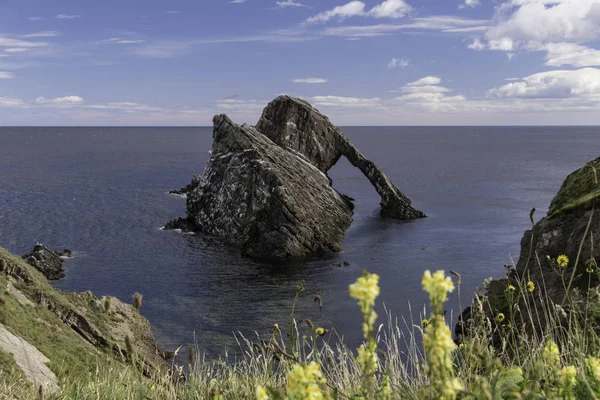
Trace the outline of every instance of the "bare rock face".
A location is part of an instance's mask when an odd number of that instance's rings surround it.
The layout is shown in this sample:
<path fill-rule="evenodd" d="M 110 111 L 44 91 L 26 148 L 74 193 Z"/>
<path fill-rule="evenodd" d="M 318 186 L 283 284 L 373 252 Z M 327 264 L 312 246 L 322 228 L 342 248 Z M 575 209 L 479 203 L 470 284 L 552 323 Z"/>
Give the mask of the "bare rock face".
<path fill-rule="evenodd" d="M 281 146 L 298 152 L 306 157 L 321 171 L 326 172 L 338 161 L 340 157 L 344 156 L 369 179 L 381 197 L 381 213 L 382 217 L 406 220 L 410 220 L 425 217 L 424 213 L 411 207 L 411 200 L 398 189 L 373 162 L 365 158 L 357 148 L 353 146 L 340 130 L 315 108 L 303 100 L 286 96 L 280 96 L 270 103 L 265 109 L 257 125 L 256 129 Z"/>
<path fill-rule="evenodd" d="M 185 193 L 187 197 L 187 218 L 180 218 L 168 223 L 164 228 L 203 232 L 241 246 L 243 254 L 256 258 L 277 261 L 322 255 L 340 251 L 345 232 L 351 223 L 353 206 L 349 198 L 337 192 L 332 186 L 326 172 L 343 156 L 364 173 L 381 196 L 381 216 L 407 220 L 426 216 L 411 206 L 411 202 L 379 169 L 374 163 L 364 157 L 329 119 L 304 100 L 281 95 L 267 106 L 255 128 L 247 125 L 237 126 L 225 114 L 214 117 L 214 126 L 212 155 L 203 176 L 178 193 Z"/>
<path fill-rule="evenodd" d="M 238 126 L 225 115 L 219 115 L 214 118 L 214 139 L 212 155 L 200 184 L 187 195 L 187 206 L 188 220 L 192 221 L 198 231 L 222 238 L 232 243 L 241 245 L 242 253 L 255 258 L 279 261 L 340 251 L 345 232 L 352 220 L 352 204 L 330 186 L 327 176 L 303 157 L 299 157 L 274 143 L 256 129 L 246 125 Z"/>
<path fill-rule="evenodd" d="M 61 257 L 68 257 L 72 253 L 66 249 L 61 252 L 56 252 L 49 249 L 41 244 L 36 244 L 31 252 L 23 256 L 26 262 L 37 269 L 49 280 L 57 280 L 63 278 L 65 275 L 64 271 L 63 260 Z"/>

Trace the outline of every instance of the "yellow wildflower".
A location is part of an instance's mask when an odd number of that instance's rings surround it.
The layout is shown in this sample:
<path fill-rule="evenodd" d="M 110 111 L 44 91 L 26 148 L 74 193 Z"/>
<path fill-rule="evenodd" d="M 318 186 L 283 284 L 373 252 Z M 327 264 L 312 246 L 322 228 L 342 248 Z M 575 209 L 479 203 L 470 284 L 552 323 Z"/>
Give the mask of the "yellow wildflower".
<path fill-rule="evenodd" d="M 506 291 L 510 293 L 514 293 L 516 290 L 516 288 L 512 285 L 508 285 L 506 289 Z"/>
<path fill-rule="evenodd" d="M 326 332 L 325 332 L 324 328 L 320 327 L 318 327 L 317 329 L 316 327 L 315 333 L 320 336 L 324 336 Z"/>
<path fill-rule="evenodd" d="M 576 378 L 577 372 L 576 367 L 572 366 L 566 366 L 568 367 L 563 367 L 560 372 L 560 380 L 562 385 L 565 386 L 574 386 Z"/>
<path fill-rule="evenodd" d="M 275 331 L 279 331 L 280 329 L 278 324 L 276 322 L 274 325 L 274 329 Z"/>
<path fill-rule="evenodd" d="M 585 364 L 587 368 L 589 373 L 595 378 L 595 380 L 600 382 L 600 359 L 597 358 L 592 356 L 588 356 L 585 361 Z"/>
<path fill-rule="evenodd" d="M 558 256 L 556 260 L 557 264 L 563 268 L 565 268 L 568 266 L 569 262 L 569 259 L 565 254 Z"/>
<path fill-rule="evenodd" d="M 527 286 L 529 292 L 533 293 L 535 289 L 535 285 L 532 281 L 528 281 Z"/>
<path fill-rule="evenodd" d="M 589 265 L 586 269 L 586 272 L 590 274 L 594 272 L 594 269 L 590 266 Z"/>
<path fill-rule="evenodd" d="M 375 304 L 375 299 L 379 296 L 380 292 L 378 284 L 380 277 L 375 274 L 366 274 L 366 275 L 359 277 L 355 283 L 350 285 L 349 290 L 350 296 L 358 300 L 363 312 Z"/>
<path fill-rule="evenodd" d="M 454 290 L 454 285 L 450 277 L 445 277 L 444 270 L 438 270 L 432 275 L 430 271 L 426 270 L 422 278 L 422 284 L 423 288 L 429 295 L 432 305 L 436 308 L 448 299 L 447 295 Z"/>
<path fill-rule="evenodd" d="M 266 391 L 264 387 L 260 386 L 257 386 L 256 389 L 255 393 L 256 395 L 256 400 L 269 400 L 269 398 Z"/>
<path fill-rule="evenodd" d="M 548 366 L 555 366 L 560 364 L 560 352 L 558 347 L 556 343 L 552 340 L 548 340 L 544 348 L 542 355 L 543 360 L 547 363 Z"/>
<path fill-rule="evenodd" d="M 446 399 L 447 398 L 455 398 L 457 393 L 463 390 L 463 386 L 459 379 L 455 378 L 446 381 L 443 388 L 442 392 Z"/>
<path fill-rule="evenodd" d="M 312 361 L 310 364 L 306 365 L 296 364 L 289 373 L 288 376 L 287 395 L 289 400 L 323 400 L 324 398 L 320 385 L 326 382 L 318 364 Z"/>
<path fill-rule="evenodd" d="M 502 322 L 505 320 L 505 315 L 502 313 L 498 313 L 496 317 L 497 322 L 501 323 Z"/>
<path fill-rule="evenodd" d="M 429 320 L 427 319 L 423 319 L 422 322 L 422 327 L 425 328 L 428 326 L 429 322 Z"/>
<path fill-rule="evenodd" d="M 573 389 L 576 385 L 577 369 L 573 366 L 568 366 L 562 368 L 559 374 L 560 390 L 559 392 L 563 399 L 574 399 L 573 393 Z"/>

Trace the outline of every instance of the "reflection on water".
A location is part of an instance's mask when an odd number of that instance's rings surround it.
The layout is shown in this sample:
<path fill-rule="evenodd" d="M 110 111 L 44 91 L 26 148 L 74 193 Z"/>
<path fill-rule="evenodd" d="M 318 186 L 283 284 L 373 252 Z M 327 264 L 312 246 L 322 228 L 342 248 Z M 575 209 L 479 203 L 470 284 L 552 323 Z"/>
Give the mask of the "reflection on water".
<path fill-rule="evenodd" d="M 236 344 L 231 333 L 239 331 L 246 335 L 270 332 L 274 323 L 286 326 L 297 283 L 306 280 L 306 290 L 300 297 L 296 315 L 300 319 L 309 318 L 324 328 L 336 327 L 352 346 L 360 340 L 360 316 L 355 302 L 348 296 L 347 289 L 364 268 L 381 275 L 382 293 L 378 313 L 384 315 L 383 303 L 396 314 L 407 314 L 409 300 L 416 310 L 427 300 L 419 285 L 424 269 L 448 268 L 462 273 L 465 298 L 485 277 L 502 275 L 502 265 L 518 255 L 521 234 L 528 226 L 528 211 L 535 206 L 541 215 L 567 174 L 595 156 L 600 144 L 598 128 L 343 128 L 359 149 L 376 162 L 429 218 L 406 223 L 379 219 L 379 197 L 366 179 L 342 159 L 330 174 L 337 189 L 356 199 L 355 217 L 344 242 L 344 252 L 325 259 L 283 266 L 275 266 L 251 261 L 216 239 L 158 230 L 167 221 L 185 213 L 185 200 L 167 194 L 168 189 L 187 185 L 193 173 L 203 172 L 212 140 L 209 128 L 0 128 L 3 155 L 0 159 L 0 245 L 22 255 L 38 240 L 52 247 L 73 249 L 77 256 L 67 264 L 67 277 L 55 285 L 64 290 L 91 290 L 98 295 L 110 294 L 129 302 L 136 291 L 144 294 L 143 314 L 149 318 L 160 342 L 169 349 L 192 341 L 194 332 L 199 343 L 213 355 Z M 324 315 L 313 301 L 317 294 L 323 297 Z M 351 264 L 345 267 L 334 266 L 343 260 Z"/>

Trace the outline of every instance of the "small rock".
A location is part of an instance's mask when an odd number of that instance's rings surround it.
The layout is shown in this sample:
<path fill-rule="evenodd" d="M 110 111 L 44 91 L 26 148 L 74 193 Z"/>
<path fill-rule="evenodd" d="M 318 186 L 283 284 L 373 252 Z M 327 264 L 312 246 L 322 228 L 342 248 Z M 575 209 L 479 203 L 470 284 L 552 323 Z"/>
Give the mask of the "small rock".
<path fill-rule="evenodd" d="M 49 280 L 57 280 L 62 278 L 65 276 L 64 271 L 63 261 L 60 256 L 66 252 L 58 253 L 49 249 L 41 244 L 36 244 L 32 251 L 22 257 L 27 263 L 34 267 L 44 275 Z M 66 250 L 70 255 L 70 251 Z"/>

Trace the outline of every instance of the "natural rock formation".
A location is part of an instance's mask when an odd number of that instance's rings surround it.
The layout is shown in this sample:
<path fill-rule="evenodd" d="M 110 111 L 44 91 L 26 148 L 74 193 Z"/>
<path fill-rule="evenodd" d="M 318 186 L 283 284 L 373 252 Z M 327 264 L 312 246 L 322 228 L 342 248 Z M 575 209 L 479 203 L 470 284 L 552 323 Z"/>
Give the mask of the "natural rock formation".
<path fill-rule="evenodd" d="M 543 290 L 543 299 L 559 305 L 564 305 L 566 290 L 573 276 L 569 296 L 585 295 L 589 284 L 595 288 L 599 283 L 599 274 L 586 272 L 589 266 L 591 271 L 597 271 L 600 260 L 600 216 L 596 210 L 600 205 L 600 188 L 596 171 L 600 171 L 600 157 L 568 175 L 551 204 L 547 215 L 533 225 L 533 230 L 527 230 L 522 238 L 520 256 L 515 269 L 508 265 L 509 271 L 505 279 L 491 281 L 487 288 L 484 312 L 489 314 L 491 321 L 500 312 L 509 315 L 508 303 L 510 299 L 506 292 L 508 284 L 518 287 L 517 280 L 524 282 L 533 281 L 536 290 Z M 471 306 L 462 313 L 465 325 L 457 324 L 455 332 L 460 342 L 463 331 L 468 332 L 473 311 Z M 545 325 L 545 314 L 541 312 L 534 318 L 536 326 L 528 328 L 541 330 Z M 559 255 L 566 255 L 570 263 L 564 269 L 556 264 Z M 531 296 L 538 310 L 543 310 L 545 306 L 540 305 L 540 296 Z M 491 338 L 493 343 L 499 343 L 497 334 Z"/>
<path fill-rule="evenodd" d="M 332 188 L 327 172 L 343 155 L 366 175 L 381 196 L 381 216 L 406 220 L 423 217 L 423 213 L 413 208 L 410 201 L 371 161 L 367 160 L 327 118 L 305 101 L 281 95 L 267 106 L 255 129 L 247 125 L 237 126 L 225 114 L 214 117 L 214 126 L 212 154 L 202 178 L 195 177 L 193 183 L 176 194 L 187 194 L 187 217 L 169 222 L 164 228 L 199 231 L 241 246 L 242 253 L 256 258 L 279 261 L 340 251 L 345 232 L 351 223 L 353 206 L 350 199 Z"/>
<path fill-rule="evenodd" d="M 238 126 L 225 115 L 219 115 L 214 118 L 214 140 L 211 159 L 198 187 L 188 194 L 187 201 L 188 217 L 199 231 L 222 238 L 232 243 L 241 245 L 242 253 L 256 258 L 278 261 L 339 251 L 345 232 L 352 220 L 352 204 L 330 186 L 328 177 L 304 158 L 296 156 L 274 143 L 255 129 L 246 125 Z"/>
<path fill-rule="evenodd" d="M 53 363 L 49 365 L 60 366 L 64 362 L 65 354 L 69 354 L 69 359 L 90 357 L 96 359 L 99 350 L 106 350 L 115 355 L 116 360 L 129 361 L 135 358 L 137 365 L 147 374 L 158 372 L 162 373 L 172 370 L 153 336 L 149 322 L 132 305 L 124 303 L 113 297 L 99 299 L 90 292 L 78 293 L 59 291 L 52 287 L 44 276 L 22 259 L 14 256 L 0 248 L 0 324 L 4 324 L 13 333 L 37 348 Z M 131 340 L 135 354 L 131 354 L 125 342 L 128 335 Z M 0 328 L 0 347 L 2 343 L 2 332 Z M 49 332 L 47 338 L 40 332 Z M 5 348 L 0 348 L 2 352 L 10 352 Z"/>
<path fill-rule="evenodd" d="M 600 204 L 600 188 L 598 184 L 596 171 L 600 171 L 600 158 L 597 158 L 569 175 L 562 185 L 557 195 L 553 200 L 547 215 L 534 225 L 533 230 L 526 231 L 521 242 L 521 253 L 516 269 L 519 276 L 529 275 L 533 281 L 545 279 L 550 297 L 556 300 L 562 300 L 564 289 L 561 282 L 560 276 L 552 271 L 557 257 L 563 254 L 567 256 L 570 260 L 568 272 L 571 273 L 572 269 L 576 267 L 574 285 L 583 288 L 587 286 L 588 277 L 585 271 L 590 260 L 600 261 L 600 215 L 591 216 Z M 577 259 L 579 253 L 579 260 L 576 266 Z M 589 222 L 589 229 L 586 233 Z"/>
<path fill-rule="evenodd" d="M 381 197 L 381 215 L 385 217 L 406 220 L 425 217 L 425 214 L 411 206 L 411 200 L 398 189 L 373 162 L 365 158 L 350 142 L 337 127 L 332 124 L 329 119 L 305 101 L 287 96 L 280 96 L 266 107 L 257 125 L 256 129 L 281 146 L 298 152 L 306 157 L 323 172 L 327 172 L 342 156 L 346 157 L 352 165 L 358 168 L 371 182 Z"/>
<path fill-rule="evenodd" d="M 71 255 L 71 251 L 66 249 L 61 252 L 56 252 L 49 249 L 43 245 L 38 243 L 35 246 L 31 252 L 23 256 L 26 262 L 37 269 L 49 280 L 57 280 L 62 278 L 65 276 L 63 262 L 63 257 L 68 257 Z"/>
<path fill-rule="evenodd" d="M 201 180 L 201 176 L 194 174 L 192 178 L 192 182 L 186 186 L 180 189 L 169 190 L 169 194 L 171 194 L 183 196 L 187 196 L 188 193 L 192 191 L 197 187 L 199 186 Z"/>

